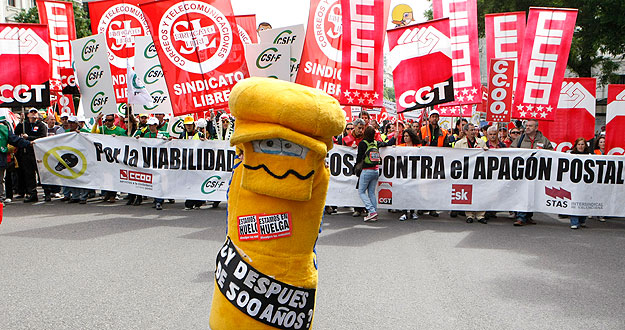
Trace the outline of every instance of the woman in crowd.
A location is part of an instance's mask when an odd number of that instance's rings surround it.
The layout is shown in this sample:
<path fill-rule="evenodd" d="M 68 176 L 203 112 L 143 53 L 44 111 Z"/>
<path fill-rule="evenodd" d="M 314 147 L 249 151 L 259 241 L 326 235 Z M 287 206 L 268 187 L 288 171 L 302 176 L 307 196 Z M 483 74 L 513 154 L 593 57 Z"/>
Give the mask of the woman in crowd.
<path fill-rule="evenodd" d="M 337 136 L 336 136 L 334 140 L 335 144 L 341 145 L 343 144 L 342 141 L 344 137 L 350 134 L 354 128 L 354 126 L 352 122 L 348 122 L 342 134 Z"/>
<path fill-rule="evenodd" d="M 595 155 L 605 155 L 605 136 L 600 136 L 596 141 L 596 142 L 593 149 Z"/>
<path fill-rule="evenodd" d="M 373 222 L 377 221 L 378 213 L 377 213 L 376 190 L 379 173 L 379 167 L 380 161 L 379 148 L 384 144 L 375 140 L 375 128 L 368 126 L 364 129 L 363 139 L 358 145 L 358 151 L 356 159 L 356 166 L 362 165 L 362 171 L 359 178 L 358 186 L 358 190 L 360 197 L 363 202 L 368 213 L 364 218 L 364 222 Z"/>
<path fill-rule="evenodd" d="M 396 145 L 403 147 L 418 147 L 422 145 L 421 138 L 417 135 L 413 129 L 409 128 L 403 131 L 402 136 L 402 142 Z M 400 221 L 404 221 L 410 218 L 410 219 L 417 220 L 419 216 L 415 212 L 415 210 L 403 210 L 403 214 L 399 218 Z"/>
<path fill-rule="evenodd" d="M 571 154 L 590 154 L 587 142 L 585 139 L 580 137 L 575 141 L 573 149 L 571 150 Z M 580 227 L 586 227 L 586 222 L 587 216 L 580 216 L 570 215 L 570 229 L 577 229 Z"/>

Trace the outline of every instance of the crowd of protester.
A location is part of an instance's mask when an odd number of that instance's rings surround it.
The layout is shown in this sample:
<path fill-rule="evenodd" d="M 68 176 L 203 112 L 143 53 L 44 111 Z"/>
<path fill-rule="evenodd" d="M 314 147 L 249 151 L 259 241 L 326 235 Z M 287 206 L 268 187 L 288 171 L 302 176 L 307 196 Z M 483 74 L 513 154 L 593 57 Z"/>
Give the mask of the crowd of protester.
<path fill-rule="evenodd" d="M 210 118 L 201 118 L 196 121 L 192 116 L 185 117 L 183 123 L 184 131 L 176 136 L 170 136 L 169 121 L 163 113 L 156 113 L 152 118 L 146 114 L 132 115 L 126 117 L 115 115 L 98 115 L 93 125 L 88 127 L 86 118 L 80 118 L 67 113 L 59 115 L 47 115 L 32 107 L 14 128 L 8 118 L 0 116 L 0 177 L 3 181 L 0 185 L 0 202 L 6 204 L 21 200 L 25 203 L 39 202 L 37 187 L 39 179 L 33 146 L 37 139 L 72 132 L 102 134 L 114 136 L 130 136 L 138 139 L 145 138 L 170 139 L 212 140 L 217 139 L 221 140 L 228 139 L 233 131 L 234 119 L 225 113 L 212 114 Z M 98 192 L 93 189 L 73 187 L 63 187 L 42 184 L 44 202 L 51 202 L 53 198 L 63 202 L 85 204 L 91 199 L 111 203 L 115 203 L 124 198 L 127 205 L 139 206 L 150 197 L 131 194 L 124 195 L 118 192 L 105 190 Z M 187 200 L 184 204 L 186 210 L 198 209 L 208 202 L 214 209 L 220 205 L 218 201 Z M 152 207 L 161 211 L 166 199 L 152 198 Z M 172 205 L 176 200 L 168 199 Z"/>
<path fill-rule="evenodd" d="M 540 132 L 538 120 L 527 120 L 524 124 L 520 121 L 505 126 L 484 124 L 478 127 L 462 118 L 457 120 L 450 132 L 439 125 L 440 115 L 436 110 L 430 111 L 428 116 L 421 121 L 386 121 L 379 123 L 364 109 L 354 121 L 348 122 L 343 133 L 334 139 L 335 144 L 347 146 L 357 149 L 355 169 L 359 178 L 356 188 L 365 208 L 355 207 L 353 213 L 354 218 L 362 216 L 367 223 L 377 221 L 378 215 L 376 192 L 380 162 L 379 148 L 392 146 L 403 147 L 419 147 L 423 146 L 438 147 L 495 149 L 500 148 L 553 149 L 553 144 Z M 137 138 L 208 140 L 229 140 L 234 128 L 234 119 L 225 113 L 212 114 L 210 118 L 194 120 L 190 115 L 183 120 L 184 131 L 176 136 L 170 136 L 168 126 L 172 124 L 164 114 L 158 113 L 151 117 L 146 114 L 133 115 L 126 117 L 115 115 L 99 115 L 89 128 L 86 119 L 67 114 L 48 116 L 31 107 L 22 121 L 13 128 L 5 117 L 0 117 L 0 178 L 4 179 L 0 187 L 0 200 L 3 204 L 22 199 L 25 204 L 39 201 L 37 190 L 38 182 L 37 166 L 33 146 L 37 139 L 69 132 L 83 132 L 116 136 L 131 136 Z M 64 202 L 85 204 L 90 199 L 98 199 L 104 202 L 114 203 L 125 197 L 127 205 L 141 205 L 149 197 L 132 194 L 123 195 L 114 191 L 98 191 L 83 188 L 42 185 L 44 201 L 49 202 L 54 198 Z M 590 141 L 578 137 L 569 153 L 574 154 L 588 154 L 605 155 L 605 135 L 602 131 Z M 484 210 L 480 211 L 450 211 L 450 217 L 465 216 L 467 223 L 479 222 L 486 225 L 489 218 L 496 217 L 496 212 Z M 440 216 L 437 210 L 388 210 L 401 213 L 398 220 L 418 219 L 419 215 Z M 536 224 L 532 212 L 510 212 L 516 226 Z M 215 208 L 219 206 L 219 201 L 185 200 L 184 205 L 186 210 L 197 209 L 208 203 Z M 570 215 L 571 229 L 585 227 L 586 217 Z M 152 206 L 158 210 L 162 210 L 165 199 L 153 198 Z M 326 206 L 326 214 L 337 213 L 337 206 Z M 175 203 L 174 199 L 168 199 L 168 203 Z M 605 221 L 603 217 L 598 217 L 599 221 Z"/>
<path fill-rule="evenodd" d="M 462 118 L 457 120 L 453 129 L 449 131 L 439 126 L 440 115 L 436 110 L 430 111 L 428 117 L 419 122 L 386 121 L 380 124 L 373 120 L 367 111 L 363 110 L 357 119 L 347 123 L 345 131 L 334 139 L 335 144 L 356 148 L 358 151 L 354 166 L 359 179 L 356 188 L 365 208 L 354 208 L 353 217 L 363 216 L 364 222 L 375 222 L 378 218 L 377 201 L 374 190 L 377 186 L 379 160 L 379 148 L 391 146 L 404 147 L 417 147 L 421 146 L 438 147 L 497 149 L 502 148 L 517 148 L 554 150 L 554 145 L 539 131 L 539 121 L 530 119 L 523 123 L 519 121 L 503 126 L 485 124 L 478 127 Z M 590 154 L 605 155 L 605 132 L 601 131 L 592 141 L 587 141 L 583 138 L 578 138 L 569 152 L 573 154 Z M 450 217 L 465 216 L 467 223 L 477 222 L 487 224 L 489 218 L 497 217 L 497 212 L 486 210 L 480 211 L 450 211 Z M 440 212 L 433 210 L 389 210 L 389 212 L 400 212 L 399 220 L 418 219 L 419 215 L 427 214 L 432 217 L 438 217 Z M 515 226 L 535 225 L 532 212 L 509 212 Z M 585 227 L 586 217 L 570 215 L 570 229 Z M 337 213 L 337 206 L 327 206 L 325 210 L 326 214 Z M 598 217 L 598 221 L 605 221 L 604 217 Z M 378 156 L 372 160 L 371 154 Z"/>

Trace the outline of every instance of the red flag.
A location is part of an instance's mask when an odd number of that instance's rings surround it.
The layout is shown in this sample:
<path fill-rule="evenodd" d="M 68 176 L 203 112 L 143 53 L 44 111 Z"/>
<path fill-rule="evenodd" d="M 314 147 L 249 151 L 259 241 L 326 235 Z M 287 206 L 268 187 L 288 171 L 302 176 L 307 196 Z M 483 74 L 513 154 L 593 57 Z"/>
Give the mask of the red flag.
<path fill-rule="evenodd" d="M 388 31 L 390 53 L 389 54 L 389 64 L 393 71 L 397 109 L 398 113 L 427 107 L 443 103 L 447 103 L 454 100 L 452 76 L 452 66 L 449 19 L 445 18 L 399 28 Z"/>
<path fill-rule="evenodd" d="M 308 25 L 300 66 L 296 82 L 303 85 L 320 89 L 339 100 L 341 92 L 342 31 L 341 0 L 311 0 Z"/>
<path fill-rule="evenodd" d="M 555 115 L 554 121 L 540 121 L 540 130 L 551 142 L 555 144 L 554 149 L 560 151 L 566 151 L 573 147 L 573 143 L 577 138 L 582 137 L 588 140 L 594 138 L 595 122 L 596 96 L 596 78 L 564 78 Z"/>
<path fill-rule="evenodd" d="M 625 155 L 625 85 L 608 85 L 608 101 L 606 119 L 606 147 L 605 149 L 609 155 Z"/>
<path fill-rule="evenodd" d="M 440 117 L 471 117 L 473 112 L 472 105 L 467 104 L 459 105 L 449 105 L 445 104 L 443 105 L 438 105 L 434 107 L 439 113 Z M 478 94 L 480 93 L 476 93 L 476 95 Z M 481 98 L 480 101 L 481 103 Z"/>
<path fill-rule="evenodd" d="M 477 6 L 476 0 L 433 0 L 433 14 L 434 18 L 440 18 L 447 17 L 450 19 L 451 37 L 451 44 L 453 64 L 453 81 L 455 92 L 455 101 L 445 106 L 455 105 L 474 104 L 481 103 L 480 90 L 481 92 L 481 82 L 479 61 Z"/>
<path fill-rule="evenodd" d="M 89 10 L 93 34 L 104 34 L 106 38 L 108 58 L 110 65 L 114 88 L 116 101 L 118 103 L 127 103 L 127 85 L 126 81 L 127 69 L 127 60 L 129 60 L 131 67 L 134 66 L 135 42 L 135 37 L 140 36 L 149 35 L 149 30 L 147 21 L 138 4 L 144 0 L 108 0 L 104 1 L 89 2 Z"/>
<path fill-rule="evenodd" d="M 514 99 L 513 118 L 527 119 L 531 118 L 551 121 L 555 119 L 555 111 L 558 102 L 560 89 L 566 69 L 577 13 L 577 9 L 535 8 L 530 8 L 529 17 L 524 40 L 523 52 L 519 62 L 519 75 Z"/>
<path fill-rule="evenodd" d="M 74 20 L 73 2 L 45 0 L 37 0 L 37 7 L 41 24 L 47 24 L 50 46 L 50 56 L 51 60 L 50 71 L 50 90 L 60 91 L 63 87 L 62 76 L 62 70 L 65 68 L 72 68 L 71 46 L 70 41 L 76 39 L 76 32 Z"/>
<path fill-rule="evenodd" d="M 492 59 L 490 63 L 489 78 L 490 76 L 488 95 L 487 121 L 502 122 L 509 122 L 511 119 L 511 114 L 513 90 L 513 80 L 515 68 L 515 61 L 513 60 Z"/>
<path fill-rule="evenodd" d="M 515 61 L 514 82 L 513 87 L 515 87 L 518 75 L 518 60 L 522 53 L 523 45 L 523 40 L 525 33 L 525 12 L 510 12 L 508 13 L 489 14 L 485 15 L 485 26 L 487 63 L 491 63 L 491 59 L 503 59 Z"/>
<path fill-rule="evenodd" d="M 381 0 L 343 0 L 341 4 L 343 33 L 342 48 L 342 67 L 341 72 L 342 90 L 340 97 L 340 104 L 382 107 L 384 82 L 384 75 L 383 48 L 385 32 L 385 2 Z"/>
<path fill-rule="evenodd" d="M 50 88 L 49 83 L 50 73 L 49 68 L 50 56 L 47 27 L 39 24 L 0 24 L 0 62 L 3 66 L 0 70 L 0 107 L 19 107 L 30 106 L 43 108 L 50 105 Z"/>
<path fill-rule="evenodd" d="M 227 107 L 231 88 L 239 81 L 249 76 L 245 62 L 244 48 L 237 32 L 236 24 L 229 0 L 184 1 L 166 0 L 155 2 L 144 3 L 140 6 L 148 20 L 150 29 L 168 87 L 174 114 L 176 116 L 216 108 Z"/>
<path fill-rule="evenodd" d="M 237 29 L 241 40 L 243 44 L 251 44 L 258 43 L 258 36 L 256 30 L 256 15 L 236 15 L 235 20 L 237 25 Z"/>

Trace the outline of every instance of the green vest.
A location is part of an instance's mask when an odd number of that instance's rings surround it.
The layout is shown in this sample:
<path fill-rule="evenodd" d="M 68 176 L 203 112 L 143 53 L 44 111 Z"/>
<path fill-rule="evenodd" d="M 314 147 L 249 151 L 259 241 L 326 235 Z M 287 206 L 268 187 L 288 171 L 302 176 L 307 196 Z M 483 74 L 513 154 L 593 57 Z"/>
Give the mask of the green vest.
<path fill-rule="evenodd" d="M 0 153 L 7 153 L 8 151 L 8 135 L 9 131 L 7 126 L 3 124 L 0 124 Z"/>

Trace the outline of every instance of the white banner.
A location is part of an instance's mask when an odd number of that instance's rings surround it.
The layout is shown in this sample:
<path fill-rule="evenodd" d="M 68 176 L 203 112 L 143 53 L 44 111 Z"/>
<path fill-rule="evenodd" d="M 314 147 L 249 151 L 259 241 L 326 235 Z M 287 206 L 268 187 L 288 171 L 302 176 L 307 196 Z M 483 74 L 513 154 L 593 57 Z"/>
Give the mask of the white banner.
<path fill-rule="evenodd" d="M 259 77 L 274 78 L 286 81 L 290 81 L 289 65 L 290 53 L 290 45 L 277 45 L 264 43 L 262 44 L 251 44 L 245 45 L 245 55 L 248 66 L 248 69 L 251 77 Z"/>
<path fill-rule="evenodd" d="M 90 118 L 97 117 L 98 113 L 111 114 L 115 114 L 117 111 L 114 91 L 110 68 L 107 55 L 107 48 L 104 35 L 98 34 L 73 41 L 71 41 L 72 53 L 75 63 L 75 69 L 78 83 L 81 93 L 81 101 L 85 110 L 85 117 Z"/>
<path fill-rule="evenodd" d="M 290 26 L 287 27 L 263 30 L 258 33 L 262 43 L 272 43 L 278 45 L 290 45 L 290 81 L 295 82 L 299 68 L 301 58 L 305 39 L 305 29 L 303 24 Z"/>
<path fill-rule="evenodd" d="M 224 141 L 168 140 L 149 138 L 138 139 L 129 137 L 82 133 L 68 133 L 38 140 L 35 146 L 38 168 L 43 183 L 65 186 L 98 189 L 125 192 L 154 197 L 219 201 L 225 201 L 235 155 L 235 149 L 229 147 L 229 143 Z"/>
<path fill-rule="evenodd" d="M 162 113 L 170 117 L 174 116 L 168 90 L 161 65 L 157 55 L 156 49 L 150 36 L 139 36 L 135 38 L 135 70 L 139 78 L 143 81 L 148 92 L 152 98 L 153 105 L 145 105 L 133 107 L 133 113 L 138 114 L 147 113 L 145 114 Z"/>
<path fill-rule="evenodd" d="M 609 216 L 625 216 L 625 210 L 621 207 L 623 190 L 625 183 L 625 159 L 621 156 L 575 155 L 553 151 L 520 149 L 497 149 L 489 150 L 422 147 L 389 147 L 381 149 L 382 161 L 377 196 L 379 208 L 438 210 L 530 211 L 576 215 Z M 138 139 L 94 134 L 77 134 L 69 133 L 38 140 L 35 149 L 42 183 L 49 184 L 111 190 L 167 198 L 225 201 L 227 188 L 236 153 L 226 141 Z M 327 162 L 332 175 L 326 204 L 340 206 L 362 206 L 356 187 L 358 178 L 352 174 L 356 150 L 348 147 L 336 146 L 329 152 Z"/>

